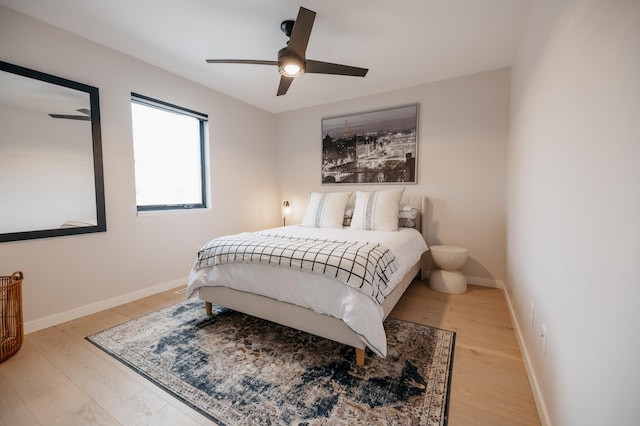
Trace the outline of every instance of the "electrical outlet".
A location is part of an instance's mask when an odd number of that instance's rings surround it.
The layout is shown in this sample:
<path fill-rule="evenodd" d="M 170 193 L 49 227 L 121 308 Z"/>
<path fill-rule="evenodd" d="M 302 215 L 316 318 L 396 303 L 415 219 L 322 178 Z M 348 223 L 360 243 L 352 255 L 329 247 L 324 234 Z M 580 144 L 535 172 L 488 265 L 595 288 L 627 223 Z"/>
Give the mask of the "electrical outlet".
<path fill-rule="evenodd" d="M 543 324 L 542 323 L 541 329 L 541 333 L 540 337 L 541 337 L 542 350 L 542 354 L 545 355 L 546 353 L 546 341 L 547 333 L 546 326 Z"/>
<path fill-rule="evenodd" d="M 530 325 L 532 329 L 534 326 L 534 306 L 533 302 L 530 302 L 530 311 L 529 313 Z"/>

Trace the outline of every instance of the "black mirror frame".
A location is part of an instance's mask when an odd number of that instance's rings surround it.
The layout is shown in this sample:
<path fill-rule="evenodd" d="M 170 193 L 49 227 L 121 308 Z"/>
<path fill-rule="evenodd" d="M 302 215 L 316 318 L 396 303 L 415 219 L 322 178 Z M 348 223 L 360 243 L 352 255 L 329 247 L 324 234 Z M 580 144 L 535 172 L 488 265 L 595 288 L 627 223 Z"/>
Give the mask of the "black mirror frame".
<path fill-rule="evenodd" d="M 104 187 L 101 129 L 99 98 L 98 88 L 41 72 L 31 69 L 0 61 L 0 71 L 3 71 L 88 93 L 90 98 L 94 177 L 96 204 L 96 226 L 83 226 L 68 228 L 62 228 L 6 233 L 0 234 L 0 242 L 6 242 L 91 233 L 106 232 L 106 221 Z M 3 200 L 2 204 L 10 208 L 12 200 Z"/>

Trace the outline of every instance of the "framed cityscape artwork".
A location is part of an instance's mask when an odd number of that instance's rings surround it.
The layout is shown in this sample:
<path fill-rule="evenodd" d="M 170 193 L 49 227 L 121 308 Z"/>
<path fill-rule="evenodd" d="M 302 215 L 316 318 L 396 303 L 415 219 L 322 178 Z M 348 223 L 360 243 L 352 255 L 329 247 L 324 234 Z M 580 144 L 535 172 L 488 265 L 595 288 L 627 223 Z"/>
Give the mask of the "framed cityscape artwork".
<path fill-rule="evenodd" d="M 393 183 L 417 183 L 417 128 L 418 104 L 404 106 L 322 119 L 322 184 Z"/>

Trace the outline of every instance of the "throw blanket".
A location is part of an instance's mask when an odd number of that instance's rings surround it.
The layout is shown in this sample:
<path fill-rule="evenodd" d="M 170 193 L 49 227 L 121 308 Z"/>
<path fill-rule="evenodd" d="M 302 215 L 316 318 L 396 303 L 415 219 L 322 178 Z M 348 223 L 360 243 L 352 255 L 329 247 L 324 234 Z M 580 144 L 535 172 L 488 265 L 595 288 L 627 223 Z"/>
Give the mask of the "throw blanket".
<path fill-rule="evenodd" d="M 379 244 L 302 238 L 273 235 L 262 233 L 242 233 L 212 240 L 198 252 L 195 269 L 199 269 L 227 263 L 244 262 L 267 264 L 295 269 L 301 269 L 335 279 L 364 293 L 380 304 L 384 301 L 390 276 L 397 268 L 397 261 L 392 252 Z"/>

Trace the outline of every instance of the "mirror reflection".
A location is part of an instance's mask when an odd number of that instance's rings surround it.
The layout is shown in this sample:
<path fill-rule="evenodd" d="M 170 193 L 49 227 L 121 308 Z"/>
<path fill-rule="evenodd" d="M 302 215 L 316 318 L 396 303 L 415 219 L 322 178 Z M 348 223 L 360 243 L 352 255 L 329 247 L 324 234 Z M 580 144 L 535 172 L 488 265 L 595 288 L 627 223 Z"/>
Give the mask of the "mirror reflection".
<path fill-rule="evenodd" d="M 98 89 L 93 87 L 6 63 L 0 61 L 0 242 L 106 231 L 102 171 Z"/>

